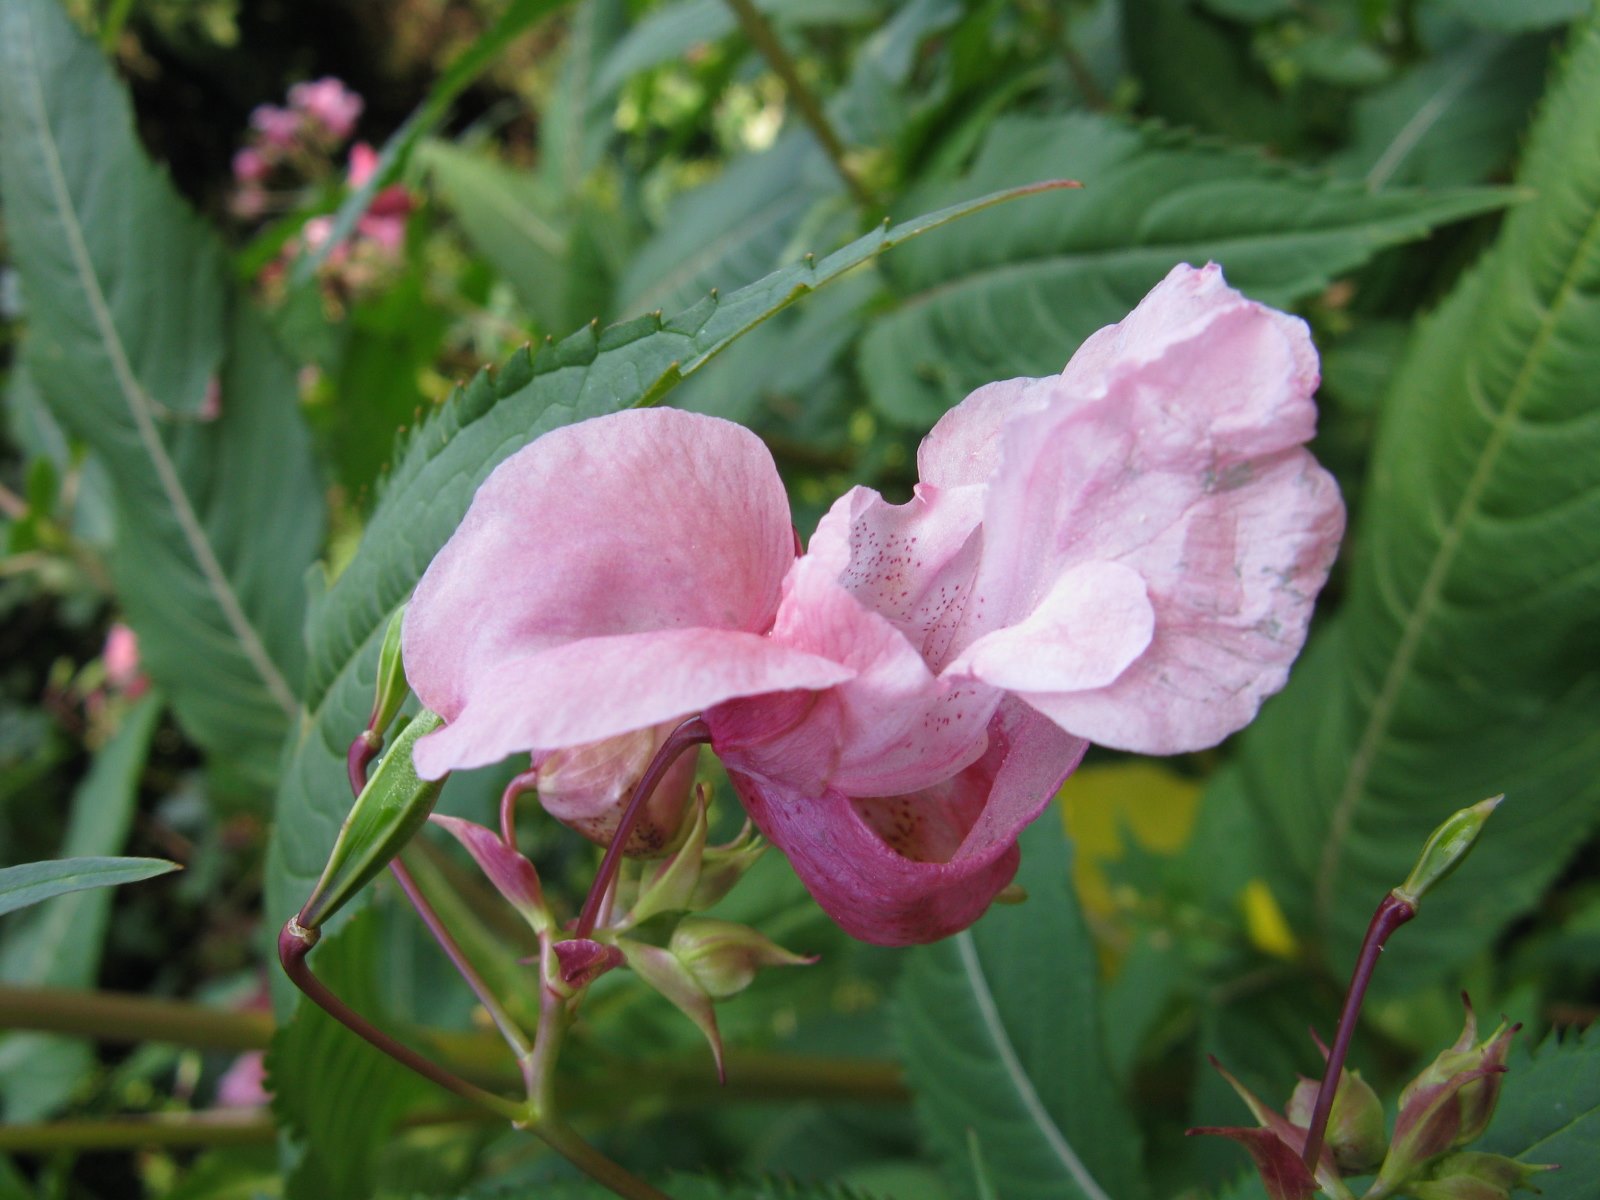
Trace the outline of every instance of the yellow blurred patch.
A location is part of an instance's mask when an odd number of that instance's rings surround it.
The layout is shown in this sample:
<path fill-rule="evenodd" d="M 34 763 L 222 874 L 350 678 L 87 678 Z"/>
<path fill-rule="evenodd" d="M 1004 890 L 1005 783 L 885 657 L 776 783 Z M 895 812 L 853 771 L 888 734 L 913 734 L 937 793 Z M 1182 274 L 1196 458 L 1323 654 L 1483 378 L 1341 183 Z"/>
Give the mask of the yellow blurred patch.
<path fill-rule="evenodd" d="M 1201 785 L 1148 760 L 1130 761 L 1082 769 L 1070 776 L 1060 796 L 1065 827 L 1075 847 L 1074 876 L 1080 902 L 1091 924 L 1103 928 L 1119 907 L 1104 867 L 1125 857 L 1128 836 L 1142 849 L 1156 854 L 1173 855 L 1187 843 L 1193 831 Z"/>
<path fill-rule="evenodd" d="M 1266 954 L 1285 959 L 1292 959 L 1298 956 L 1298 944 L 1283 912 L 1266 882 L 1260 878 L 1250 880 L 1240 894 L 1239 901 L 1249 939 L 1253 946 Z"/>

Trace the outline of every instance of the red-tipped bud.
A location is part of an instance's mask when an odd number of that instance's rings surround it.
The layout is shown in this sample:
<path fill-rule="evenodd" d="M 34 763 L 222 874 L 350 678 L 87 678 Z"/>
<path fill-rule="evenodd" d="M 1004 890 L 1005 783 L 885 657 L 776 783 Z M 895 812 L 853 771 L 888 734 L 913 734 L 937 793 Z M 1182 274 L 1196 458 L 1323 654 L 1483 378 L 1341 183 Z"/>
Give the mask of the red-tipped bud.
<path fill-rule="evenodd" d="M 623 964 L 625 960 L 622 952 L 616 947 L 585 938 L 578 938 L 554 943 L 552 948 L 557 965 L 558 979 L 546 981 L 561 995 L 571 995 L 586 986 L 601 975 Z"/>
<path fill-rule="evenodd" d="M 679 850 L 658 867 L 646 869 L 639 883 L 637 896 L 626 922 L 631 927 L 663 913 L 703 911 L 721 900 L 764 852 L 767 846 L 752 833 L 749 823 L 734 841 L 724 846 L 706 847 L 708 797 L 704 788 L 697 788 L 687 833 Z"/>
<path fill-rule="evenodd" d="M 1378 1176 L 1378 1183 L 1392 1188 L 1417 1175 L 1433 1158 L 1475 1140 L 1486 1130 L 1497 1102 L 1511 1039 L 1519 1027 L 1502 1025 L 1486 1040 L 1478 1044 L 1476 1018 L 1469 1001 L 1463 1034 L 1403 1090 L 1391 1146 Z"/>

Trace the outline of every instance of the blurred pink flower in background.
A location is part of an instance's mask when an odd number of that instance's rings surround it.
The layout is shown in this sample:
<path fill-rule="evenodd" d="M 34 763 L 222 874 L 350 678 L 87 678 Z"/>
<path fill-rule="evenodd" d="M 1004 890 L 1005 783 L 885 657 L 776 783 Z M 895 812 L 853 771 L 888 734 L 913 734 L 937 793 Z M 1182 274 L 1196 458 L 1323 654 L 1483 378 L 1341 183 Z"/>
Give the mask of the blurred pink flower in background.
<path fill-rule="evenodd" d="M 498 467 L 420 583 L 405 620 L 405 662 L 412 687 L 448 723 L 416 746 L 423 776 L 599 741 L 698 714 L 755 824 L 786 853 L 814 897 L 848 932 L 892 945 L 934 939 L 970 925 L 1016 872 L 1018 833 L 1040 813 L 1092 741 L 1151 754 L 1208 747 L 1250 721 L 1263 697 L 1282 686 L 1343 532 L 1338 488 L 1302 447 L 1314 430 L 1317 360 L 1303 322 L 1240 297 L 1214 267 L 1177 267 L 1126 320 L 1091 336 L 1059 376 L 987 384 L 945 415 L 918 451 L 920 484 L 904 506 L 859 487 L 838 500 L 798 559 L 781 482 L 761 442 L 731 423 L 666 409 L 625 412 L 552 431 Z"/>
<path fill-rule="evenodd" d="M 110 688 L 131 698 L 136 698 L 148 690 L 148 679 L 140 672 L 140 657 L 137 638 L 133 630 L 125 624 L 118 622 L 111 627 L 102 653 L 107 683 Z"/>
<path fill-rule="evenodd" d="M 330 76 L 315 81 L 296 84 L 290 88 L 288 95 L 291 108 L 303 114 L 314 124 L 325 139 L 336 144 L 348 140 L 365 106 L 362 97 L 348 88 L 338 79 Z"/>
<path fill-rule="evenodd" d="M 224 1108 L 261 1107 L 270 1103 L 270 1094 L 266 1088 L 266 1075 L 263 1051 L 249 1051 L 235 1059 L 217 1083 L 216 1104 Z"/>
<path fill-rule="evenodd" d="M 260 146 L 268 153 L 276 152 L 280 153 L 294 147 L 302 127 L 302 117 L 294 111 L 273 105 L 259 105 L 250 114 L 251 128 L 258 137 Z"/>

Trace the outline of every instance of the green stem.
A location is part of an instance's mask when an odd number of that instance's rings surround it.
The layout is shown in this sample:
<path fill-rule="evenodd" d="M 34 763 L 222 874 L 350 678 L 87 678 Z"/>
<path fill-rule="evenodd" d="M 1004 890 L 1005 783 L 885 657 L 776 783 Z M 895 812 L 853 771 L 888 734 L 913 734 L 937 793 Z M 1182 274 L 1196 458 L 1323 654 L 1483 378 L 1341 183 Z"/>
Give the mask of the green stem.
<path fill-rule="evenodd" d="M 150 1147 L 193 1148 L 271 1144 L 279 1133 L 272 1115 L 260 1109 L 231 1112 L 208 1112 L 0 1125 L 0 1153 L 51 1154 L 62 1152 L 123 1151 Z M 486 1116 L 473 1110 L 448 1113 L 412 1114 L 401 1120 L 405 1127 L 425 1127 L 482 1122 Z"/>
<path fill-rule="evenodd" d="M 0 985 L 0 1028 L 72 1034 L 115 1043 L 164 1042 L 188 1047 L 240 1051 L 264 1049 L 270 1044 L 274 1023 L 266 1013 L 226 1011 L 195 1004 L 76 989 Z"/>
<path fill-rule="evenodd" d="M 750 0 L 726 0 L 747 37 L 782 81 L 804 120 L 824 150 L 838 175 L 861 207 L 871 209 L 876 207 L 875 199 L 847 164 L 845 146 L 832 127 L 815 95 L 800 76 L 797 66 L 765 19 Z"/>
<path fill-rule="evenodd" d="M 600 1152 L 575 1132 L 558 1113 L 555 1094 L 556 1066 L 568 1026 L 574 1014 L 577 997 L 562 997 L 549 984 L 559 974 L 550 933 L 541 935 L 540 974 L 540 1018 L 533 1052 L 524 1069 L 530 1080 L 527 1110 L 522 1125 L 586 1174 L 626 1200 L 672 1200 Z"/>

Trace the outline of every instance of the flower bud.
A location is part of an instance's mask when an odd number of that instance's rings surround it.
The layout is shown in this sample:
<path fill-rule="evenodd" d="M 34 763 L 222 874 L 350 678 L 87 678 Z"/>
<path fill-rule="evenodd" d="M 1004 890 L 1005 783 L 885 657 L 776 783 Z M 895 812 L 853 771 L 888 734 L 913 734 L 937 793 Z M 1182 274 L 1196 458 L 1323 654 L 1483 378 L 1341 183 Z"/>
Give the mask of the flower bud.
<path fill-rule="evenodd" d="M 1407 1190 L 1417 1200 L 1507 1200 L 1515 1190 L 1539 1191 L 1532 1183 L 1533 1176 L 1555 1168 L 1551 1165 L 1524 1164 L 1500 1155 L 1476 1152 L 1457 1152 L 1441 1159 L 1431 1168 L 1427 1179 L 1411 1183 Z"/>
<path fill-rule="evenodd" d="M 1416 908 L 1425 893 L 1442 881 L 1460 865 L 1475 845 L 1487 820 L 1503 800 L 1505 796 L 1499 795 L 1454 813 L 1433 832 L 1406 881 L 1394 893 Z"/>
<path fill-rule="evenodd" d="M 613 968 L 623 965 L 625 955 L 615 946 L 602 943 L 586 938 L 576 938 L 554 943 L 552 947 L 558 976 L 545 982 L 561 995 L 570 996 Z"/>
<path fill-rule="evenodd" d="M 724 846 L 706 848 L 708 799 L 705 788 L 697 786 L 688 831 L 679 850 L 658 867 L 646 870 L 638 885 L 638 898 L 633 902 L 627 923 L 634 926 L 664 912 L 701 912 L 721 900 L 764 852 L 767 846 L 754 835 L 748 822 L 737 838 Z"/>
<path fill-rule="evenodd" d="M 717 1000 L 733 996 L 748 987 L 760 966 L 809 965 L 817 958 L 791 954 L 748 926 L 712 918 L 690 917 L 680 922 L 669 943 L 669 949 L 706 993 Z"/>
<path fill-rule="evenodd" d="M 1337 1168 L 1344 1173 L 1367 1174 L 1376 1168 L 1384 1157 L 1388 1143 L 1386 1124 L 1381 1101 L 1357 1071 L 1342 1070 L 1326 1127 L 1325 1142 Z M 1294 1090 L 1285 1113 L 1290 1123 L 1308 1129 L 1321 1086 L 1320 1081 L 1303 1078 Z"/>
<path fill-rule="evenodd" d="M 315 931 L 391 861 L 426 820 L 443 787 L 444 779 L 425 781 L 418 776 L 412 761 L 412 748 L 418 739 L 442 725 L 442 717 L 425 710 L 407 725 L 360 794 L 340 830 L 319 882 L 297 918 L 300 927 Z"/>
<path fill-rule="evenodd" d="M 1396 1188 L 1432 1159 L 1478 1138 L 1487 1128 L 1496 1106 L 1512 1035 L 1521 1027 L 1501 1025 L 1487 1040 L 1477 1044 L 1477 1021 L 1469 1001 L 1463 1034 L 1402 1091 L 1392 1144 L 1378 1176 L 1378 1184 Z"/>
<path fill-rule="evenodd" d="M 546 754 L 535 760 L 536 786 L 542 806 L 555 818 L 595 843 L 609 846 L 633 792 L 663 742 L 680 722 L 669 723 Z M 671 850 L 687 832 L 684 811 L 694 776 L 697 755 L 689 751 L 675 761 L 650 796 L 623 852 L 632 857 L 657 857 Z"/>

